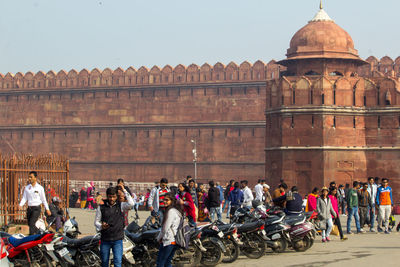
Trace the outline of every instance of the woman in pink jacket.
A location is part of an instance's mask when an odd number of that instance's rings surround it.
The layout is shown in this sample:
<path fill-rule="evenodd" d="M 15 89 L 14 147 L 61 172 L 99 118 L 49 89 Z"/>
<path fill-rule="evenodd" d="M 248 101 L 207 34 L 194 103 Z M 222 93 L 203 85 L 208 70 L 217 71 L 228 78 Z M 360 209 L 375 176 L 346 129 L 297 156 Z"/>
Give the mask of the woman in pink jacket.
<path fill-rule="evenodd" d="M 334 223 L 338 228 L 341 240 L 347 240 L 347 237 L 343 235 L 343 233 L 340 221 L 339 214 L 338 202 L 337 195 L 337 188 L 335 187 L 330 187 L 329 193 L 328 197 L 330 198 L 332 205 L 333 208 L 336 213 L 336 217 L 332 216 L 332 219 Z"/>

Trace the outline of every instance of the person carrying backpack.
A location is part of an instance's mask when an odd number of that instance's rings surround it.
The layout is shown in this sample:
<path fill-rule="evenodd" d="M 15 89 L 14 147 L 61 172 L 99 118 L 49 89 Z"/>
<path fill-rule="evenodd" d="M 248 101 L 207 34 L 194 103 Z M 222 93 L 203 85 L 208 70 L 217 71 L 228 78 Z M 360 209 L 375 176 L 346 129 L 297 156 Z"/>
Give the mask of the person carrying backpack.
<path fill-rule="evenodd" d="M 244 199 L 244 195 L 241 189 L 240 188 L 239 182 L 235 182 L 234 184 L 234 188 L 229 195 L 229 200 L 231 204 L 230 215 L 232 217 L 237 209 L 242 205 Z"/>
<path fill-rule="evenodd" d="M 170 192 L 166 193 L 164 198 L 165 208 L 164 217 L 163 217 L 161 230 L 158 236 L 157 235 L 157 240 L 160 244 L 156 264 L 157 267 L 168 267 L 172 266 L 171 262 L 177 248 L 176 237 L 178 229 L 181 225 L 183 214 L 182 206 L 178 203 L 176 198 L 174 194 Z"/>

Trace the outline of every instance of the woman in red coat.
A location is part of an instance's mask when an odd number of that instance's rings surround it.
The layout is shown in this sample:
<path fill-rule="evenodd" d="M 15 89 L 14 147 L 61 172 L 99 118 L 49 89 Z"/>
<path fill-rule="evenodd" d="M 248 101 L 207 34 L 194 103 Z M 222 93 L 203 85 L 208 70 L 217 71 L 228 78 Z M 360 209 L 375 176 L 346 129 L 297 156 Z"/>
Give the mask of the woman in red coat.
<path fill-rule="evenodd" d="M 191 195 L 189 187 L 183 183 L 180 183 L 178 186 L 180 203 L 184 206 L 184 210 L 191 226 L 196 226 L 196 215 L 195 206 L 192 198 Z"/>

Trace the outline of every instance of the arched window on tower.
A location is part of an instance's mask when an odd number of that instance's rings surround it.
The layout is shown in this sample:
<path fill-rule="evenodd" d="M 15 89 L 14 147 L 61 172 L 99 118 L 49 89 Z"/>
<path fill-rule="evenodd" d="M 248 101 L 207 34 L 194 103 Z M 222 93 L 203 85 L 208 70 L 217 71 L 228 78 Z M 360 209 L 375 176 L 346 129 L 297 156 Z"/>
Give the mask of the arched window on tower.
<path fill-rule="evenodd" d="M 321 75 L 321 74 L 312 70 L 309 71 L 304 74 L 307 76 L 317 75 Z"/>
<path fill-rule="evenodd" d="M 343 73 L 342 73 L 338 71 L 334 71 L 329 74 L 331 76 L 343 76 Z"/>
<path fill-rule="evenodd" d="M 391 105 L 391 96 L 390 91 L 387 91 L 385 95 L 385 105 Z"/>

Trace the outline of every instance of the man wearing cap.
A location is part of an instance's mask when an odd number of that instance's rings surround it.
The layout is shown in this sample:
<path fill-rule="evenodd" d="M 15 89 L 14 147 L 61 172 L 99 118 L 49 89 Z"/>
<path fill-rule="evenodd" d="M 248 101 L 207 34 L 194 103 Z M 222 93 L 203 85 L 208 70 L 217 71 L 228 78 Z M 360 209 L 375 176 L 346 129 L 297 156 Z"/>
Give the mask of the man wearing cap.
<path fill-rule="evenodd" d="M 270 192 L 269 193 L 270 186 L 264 183 L 263 186 L 263 201 L 266 206 L 268 206 L 272 205 L 272 198 Z"/>
<path fill-rule="evenodd" d="M 29 234 L 31 235 L 36 234 L 38 230 L 35 224 L 36 224 L 41 212 L 41 205 L 43 204 L 45 208 L 47 216 L 51 215 L 45 194 L 44 189 L 37 181 L 37 171 L 30 171 L 28 177 L 29 184 L 24 188 L 22 199 L 19 205 L 21 207 L 25 205 L 23 204 L 28 203 L 27 217 L 29 228 Z"/>
<path fill-rule="evenodd" d="M 46 217 L 48 218 L 46 219 L 48 223 L 52 223 L 55 227 L 56 231 L 58 231 L 61 227 L 62 229 L 63 224 L 65 221 L 64 215 L 63 211 L 61 207 L 61 201 L 59 197 L 55 196 L 54 198 L 53 196 L 52 202 L 49 206 L 49 207 L 51 214 L 51 215 Z"/>

